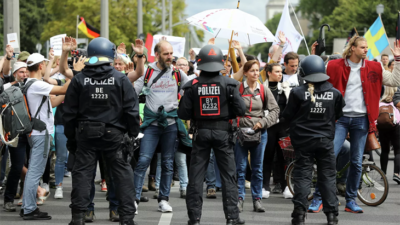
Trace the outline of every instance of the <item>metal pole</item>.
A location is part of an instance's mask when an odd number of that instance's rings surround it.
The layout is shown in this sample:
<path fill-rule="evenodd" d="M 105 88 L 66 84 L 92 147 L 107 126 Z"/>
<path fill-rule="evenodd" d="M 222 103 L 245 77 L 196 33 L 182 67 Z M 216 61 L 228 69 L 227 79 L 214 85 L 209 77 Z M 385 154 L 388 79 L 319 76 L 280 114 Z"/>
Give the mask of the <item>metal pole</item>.
<path fill-rule="evenodd" d="M 77 15 L 77 19 L 76 32 L 76 41 L 78 38 L 78 31 L 79 19 L 79 15 Z"/>
<path fill-rule="evenodd" d="M 22 45 L 20 41 L 20 21 L 19 4 L 19 0 L 15 0 L 11 1 L 7 0 L 3 0 L 3 32 L 4 36 L 3 41 L 3 45 L 4 49 L 5 49 L 8 42 L 7 38 L 7 34 L 12 33 L 17 33 L 18 42 L 20 47 L 20 48 L 15 48 L 14 51 L 15 53 L 19 53 L 20 49 Z"/>
<path fill-rule="evenodd" d="M 165 25 L 166 14 L 165 5 L 165 0 L 162 0 L 162 33 L 164 36 L 166 32 Z"/>
<path fill-rule="evenodd" d="M 109 15 L 108 0 L 101 0 L 101 30 L 100 34 L 102 38 L 103 37 L 109 39 Z"/>
<path fill-rule="evenodd" d="M 172 22 L 173 22 L 172 7 L 173 4 L 172 3 L 173 0 L 169 0 L 169 35 L 172 36 L 173 36 Z"/>
<path fill-rule="evenodd" d="M 307 42 L 302 29 L 301 26 L 301 25 L 298 19 L 295 11 L 291 3 L 289 1 L 289 3 L 291 7 L 295 17 L 298 24 L 303 37 L 304 42 L 307 49 L 308 55 L 310 55 L 310 53 Z"/>
<path fill-rule="evenodd" d="M 325 40 L 325 30 L 326 29 L 322 28 L 322 39 Z M 321 55 L 325 55 L 325 50 L 322 54 L 321 52 Z"/>
<path fill-rule="evenodd" d="M 143 8 L 142 0 L 138 0 L 138 23 L 137 34 L 138 36 L 143 33 L 143 17 L 142 6 Z"/>

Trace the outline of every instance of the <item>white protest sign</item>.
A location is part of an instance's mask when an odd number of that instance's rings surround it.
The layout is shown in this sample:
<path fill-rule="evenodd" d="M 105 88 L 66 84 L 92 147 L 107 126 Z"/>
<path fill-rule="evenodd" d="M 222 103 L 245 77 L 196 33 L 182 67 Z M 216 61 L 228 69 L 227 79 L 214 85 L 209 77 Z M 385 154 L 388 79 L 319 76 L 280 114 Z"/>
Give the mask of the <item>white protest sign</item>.
<path fill-rule="evenodd" d="M 17 33 L 9 33 L 8 35 L 7 33 L 8 45 L 11 45 L 14 49 L 19 48 L 18 37 L 17 38 Z"/>
<path fill-rule="evenodd" d="M 166 42 L 167 41 L 172 45 L 173 49 L 173 56 L 182 57 L 184 57 L 185 49 L 185 38 L 179 37 L 170 36 L 160 35 L 155 35 L 153 38 L 153 43 L 152 47 L 151 56 L 155 56 L 154 50 L 154 46 L 158 43 L 160 42 L 161 38 L 166 38 Z"/>
<path fill-rule="evenodd" d="M 51 48 L 53 48 L 55 57 L 56 56 L 61 56 L 62 52 L 62 40 L 65 36 L 66 38 L 66 34 L 62 34 L 60 35 L 54 36 L 50 38 L 50 44 Z"/>

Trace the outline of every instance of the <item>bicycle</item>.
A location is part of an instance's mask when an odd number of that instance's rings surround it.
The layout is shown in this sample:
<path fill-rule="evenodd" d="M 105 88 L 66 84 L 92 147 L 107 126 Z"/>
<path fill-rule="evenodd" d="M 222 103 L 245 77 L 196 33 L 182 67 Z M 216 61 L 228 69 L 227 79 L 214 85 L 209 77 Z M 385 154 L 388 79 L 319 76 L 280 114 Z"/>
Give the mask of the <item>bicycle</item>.
<path fill-rule="evenodd" d="M 368 161 L 370 155 L 364 155 L 362 165 L 362 175 L 360 179 L 360 183 L 359 188 L 357 192 L 359 200 L 366 205 L 371 206 L 377 206 L 383 203 L 386 199 L 388 195 L 389 187 L 387 178 L 383 171 L 372 162 Z M 290 192 L 294 195 L 292 175 L 294 168 L 295 159 L 287 168 L 285 175 L 286 179 Z M 315 162 L 313 166 L 312 177 L 312 181 L 311 185 L 310 194 L 308 197 L 308 200 L 312 200 L 315 189 L 317 182 L 317 167 Z M 285 156 L 294 156 L 294 150 L 292 146 L 287 143 L 291 140 L 287 138 L 284 140 L 281 139 L 282 142 L 286 142 L 283 146 L 282 150 L 286 152 Z M 349 161 L 345 166 L 345 167 L 338 171 L 336 177 L 341 178 L 350 165 Z M 287 151 L 293 151 L 293 154 L 288 154 Z"/>

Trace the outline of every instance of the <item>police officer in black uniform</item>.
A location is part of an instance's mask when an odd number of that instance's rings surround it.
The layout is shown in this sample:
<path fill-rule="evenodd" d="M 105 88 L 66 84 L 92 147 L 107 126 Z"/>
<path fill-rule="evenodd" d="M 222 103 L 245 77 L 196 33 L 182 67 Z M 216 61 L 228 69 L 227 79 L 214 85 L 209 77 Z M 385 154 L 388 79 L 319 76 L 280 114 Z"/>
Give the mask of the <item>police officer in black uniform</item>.
<path fill-rule="evenodd" d="M 282 115 L 286 120 L 290 122 L 290 135 L 296 158 L 293 174 L 294 184 L 294 196 L 293 200 L 294 206 L 292 225 L 304 225 L 305 219 L 305 213 L 308 207 L 308 202 L 307 198 L 310 193 L 310 187 L 312 180 L 312 172 L 315 158 L 317 166 L 318 185 L 321 191 L 324 213 L 326 214 L 329 225 L 333 225 L 338 223 L 338 200 L 336 196 L 336 159 L 334 153 L 333 141 L 335 134 L 335 121 L 343 115 L 342 109 L 345 105 L 341 93 L 330 83 L 326 81 L 330 78 L 326 75 L 324 61 L 318 56 L 307 56 L 301 63 L 300 74 L 307 83 L 293 89 L 290 94 L 288 103 Z"/>
<path fill-rule="evenodd" d="M 72 172 L 72 185 L 71 202 L 72 220 L 69 225 L 84 225 L 85 212 L 90 202 L 91 181 L 94 179 L 93 174 L 97 160 L 97 154 L 103 154 L 109 167 L 115 183 L 117 196 L 120 204 L 118 211 L 120 218 L 120 224 L 129 225 L 137 224 L 133 221 L 136 209 L 134 204 L 135 200 L 135 192 L 133 182 L 133 173 L 130 163 L 130 156 L 127 152 L 128 148 L 123 147 L 139 134 L 139 122 L 138 99 L 131 83 L 125 75 L 115 70 L 112 65 L 116 52 L 115 45 L 105 38 L 96 38 L 89 43 L 88 50 L 88 58 L 85 63 L 85 68 L 73 78 L 66 94 L 64 109 L 65 134 L 67 137 L 70 150 L 76 137 L 77 149 L 75 156 L 75 162 Z"/>
<path fill-rule="evenodd" d="M 193 137 L 193 146 L 190 165 L 189 178 L 186 201 L 189 219 L 188 225 L 199 225 L 202 213 L 203 191 L 203 183 L 208 164 L 211 149 L 213 149 L 216 157 L 222 180 L 222 185 L 223 207 L 228 225 L 244 224 L 244 221 L 240 220 L 237 205 L 238 197 L 236 168 L 235 164 L 232 137 L 232 124 L 230 120 L 245 114 L 246 107 L 237 87 L 239 83 L 233 79 L 219 75 L 219 71 L 224 69 L 222 51 L 217 47 L 213 45 L 207 45 L 200 50 L 197 61 L 198 67 L 201 72 L 199 77 L 183 86 L 184 94 L 178 109 L 178 115 L 180 119 L 188 120 L 192 119 L 192 123 L 195 127 Z"/>

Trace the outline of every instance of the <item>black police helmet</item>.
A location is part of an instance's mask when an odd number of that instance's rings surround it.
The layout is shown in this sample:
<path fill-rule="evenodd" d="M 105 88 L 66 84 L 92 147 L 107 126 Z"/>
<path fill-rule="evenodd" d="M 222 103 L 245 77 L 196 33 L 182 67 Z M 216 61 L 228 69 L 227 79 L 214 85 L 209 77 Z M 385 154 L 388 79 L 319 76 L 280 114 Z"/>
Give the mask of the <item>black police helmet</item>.
<path fill-rule="evenodd" d="M 116 48 L 114 44 L 107 39 L 102 37 L 100 37 L 93 39 L 89 44 L 87 50 L 88 57 L 85 61 L 85 65 L 88 66 L 96 66 L 100 65 L 113 63 L 113 61 L 115 57 L 116 52 Z"/>
<path fill-rule="evenodd" d="M 326 76 L 325 68 L 325 64 L 322 58 L 318 56 L 315 55 L 311 55 L 306 57 L 301 61 L 299 70 L 301 78 L 302 76 L 304 80 L 305 80 L 312 83 L 322 82 L 327 80 L 330 78 L 327 74 Z"/>
<path fill-rule="evenodd" d="M 213 45 L 205 45 L 200 51 L 198 55 L 197 62 L 198 67 L 196 68 L 199 70 L 210 72 L 215 72 L 220 71 L 225 69 L 224 67 L 223 54 L 221 50 L 217 46 Z"/>

